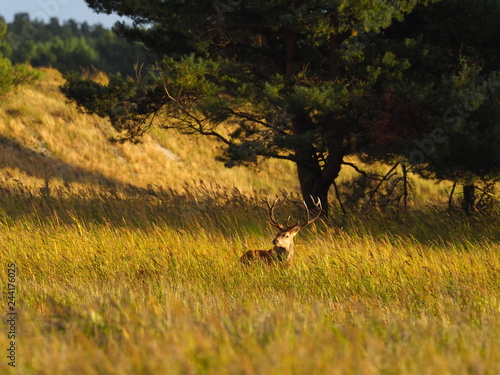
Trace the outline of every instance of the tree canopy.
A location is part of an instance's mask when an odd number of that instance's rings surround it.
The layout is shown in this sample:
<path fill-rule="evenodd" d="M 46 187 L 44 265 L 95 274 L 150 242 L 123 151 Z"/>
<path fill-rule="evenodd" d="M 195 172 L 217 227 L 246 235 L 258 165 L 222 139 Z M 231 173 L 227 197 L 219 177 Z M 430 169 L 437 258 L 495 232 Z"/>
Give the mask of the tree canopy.
<path fill-rule="evenodd" d="M 500 16 L 500 2 L 492 0 L 478 0 L 466 3 L 456 0 L 446 0 L 425 9 L 420 8 L 407 17 L 404 22 L 397 23 L 384 34 L 388 41 L 399 41 L 403 35 L 406 41 L 397 53 L 408 58 L 410 67 L 405 74 L 405 79 L 397 86 L 411 102 L 426 108 L 430 130 L 417 135 L 406 148 L 405 155 L 419 173 L 441 179 L 447 179 L 464 184 L 465 210 L 472 209 L 474 196 L 467 198 L 467 191 L 473 191 L 475 180 L 498 180 L 500 173 L 500 52 L 497 47 L 500 43 L 500 26 L 497 21 Z"/>
<path fill-rule="evenodd" d="M 310 205 L 313 196 L 327 203 L 329 189 L 337 177 L 347 154 L 359 154 L 370 160 L 411 159 L 416 140 L 442 126 L 443 108 L 450 104 L 451 85 L 468 69 L 472 72 L 480 63 L 464 53 L 464 40 L 454 37 L 454 33 L 465 33 L 461 23 L 449 18 L 441 22 L 446 40 L 439 39 L 439 13 L 459 3 L 451 0 L 433 1 L 279 1 L 208 1 L 152 0 L 147 2 L 102 0 L 86 0 L 89 6 L 100 12 L 115 13 L 132 18 L 133 24 L 117 23 L 114 31 L 130 40 L 141 42 L 147 49 L 161 57 L 156 63 L 139 71 L 136 80 L 113 77 L 107 87 L 73 75 L 63 89 L 67 96 L 88 110 L 109 117 L 114 127 L 122 133 L 124 139 L 135 141 L 154 124 L 167 129 L 173 128 L 187 134 L 196 133 L 217 138 L 222 144 L 220 158 L 228 166 L 258 162 L 262 156 L 289 160 L 296 163 L 302 194 Z M 436 152 L 415 164 L 425 163 L 428 171 L 441 153 Z M 469 38 L 472 47 L 482 43 Z M 487 69 L 491 71 L 499 65 L 493 63 Z M 494 115 L 490 124 L 496 124 Z"/>

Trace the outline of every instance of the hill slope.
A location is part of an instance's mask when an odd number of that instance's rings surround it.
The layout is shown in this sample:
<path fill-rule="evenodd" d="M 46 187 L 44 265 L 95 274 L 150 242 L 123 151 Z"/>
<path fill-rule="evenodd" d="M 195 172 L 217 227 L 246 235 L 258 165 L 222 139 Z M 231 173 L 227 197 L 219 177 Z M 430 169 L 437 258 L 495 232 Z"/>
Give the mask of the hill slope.
<path fill-rule="evenodd" d="M 188 137 L 155 129 L 145 137 L 143 143 L 137 145 L 113 143 L 108 140 L 114 131 L 107 121 L 98 117 L 80 113 L 74 105 L 68 103 L 58 89 L 63 82 L 62 74 L 52 69 L 45 69 L 42 81 L 35 85 L 21 88 L 4 97 L 0 105 L 0 176 L 17 179 L 28 185 L 40 185 L 49 180 L 51 184 L 72 183 L 87 185 L 108 185 L 118 186 L 131 184 L 138 187 L 150 185 L 176 189 L 181 188 L 186 182 L 203 180 L 207 184 L 218 184 L 228 188 L 235 187 L 243 191 L 278 188 L 297 189 L 294 166 L 282 161 L 266 161 L 260 167 L 260 171 L 243 168 L 228 169 L 216 161 L 217 143 L 209 139 Z"/>
<path fill-rule="evenodd" d="M 205 139 L 187 139 L 168 133 L 153 131 L 140 146 L 109 144 L 110 127 L 101 119 L 78 113 L 57 91 L 62 78 L 55 71 L 46 71 L 45 80 L 35 87 L 26 87 L 6 97 L 0 108 L 0 262 L 3 266 L 4 294 L 0 304 L 19 313 L 14 326 L 6 316 L 0 322 L 0 347 L 9 350 L 0 363 L 1 374 L 217 374 L 450 374 L 500 374 L 500 308 L 498 215 L 469 217 L 414 211 L 384 214 L 368 211 L 346 217 L 341 225 L 318 221 L 297 235 L 295 262 L 289 267 L 242 266 L 238 259 L 247 249 L 269 249 L 273 237 L 265 220 L 268 214 L 260 193 L 250 195 L 224 189 L 234 186 L 249 193 L 251 188 L 294 189 L 293 166 L 274 162 L 264 162 L 261 172 L 243 169 L 228 170 L 213 161 L 215 144 Z M 143 187 L 150 183 L 162 185 L 166 191 L 129 194 L 98 186 Z M 221 189 L 182 190 L 184 179 L 199 178 L 222 185 Z M 418 181 L 420 188 L 435 189 L 433 183 Z M 291 206 L 283 208 L 283 215 L 295 214 Z"/>
<path fill-rule="evenodd" d="M 215 160 L 219 145 L 216 140 L 198 136 L 182 136 L 175 132 L 153 128 L 144 138 L 142 144 L 118 143 L 108 141 L 115 133 L 108 121 L 99 117 L 82 113 L 72 104 L 67 102 L 59 87 L 64 81 L 60 73 L 53 69 L 43 69 L 44 75 L 40 83 L 22 87 L 4 96 L 0 105 L 0 182 L 7 180 L 21 182 L 23 186 L 40 187 L 48 183 L 52 186 L 69 185 L 79 187 L 111 186 L 117 188 L 132 187 L 141 189 L 150 186 L 179 191 L 190 185 L 203 183 L 205 187 L 216 186 L 226 190 L 235 188 L 242 192 L 263 191 L 262 195 L 277 194 L 283 191 L 299 192 L 299 186 L 294 165 L 284 160 L 265 160 L 256 168 L 251 169 L 242 167 L 227 168 Z M 411 180 L 414 196 L 411 203 L 418 207 L 447 202 L 446 189 L 451 183 L 437 183 L 412 176 Z M 353 168 L 344 167 L 338 183 L 341 194 L 349 193 L 358 187 L 350 181 L 359 175 Z M 385 166 L 364 167 L 367 171 L 375 171 L 384 176 L 391 167 Z"/>

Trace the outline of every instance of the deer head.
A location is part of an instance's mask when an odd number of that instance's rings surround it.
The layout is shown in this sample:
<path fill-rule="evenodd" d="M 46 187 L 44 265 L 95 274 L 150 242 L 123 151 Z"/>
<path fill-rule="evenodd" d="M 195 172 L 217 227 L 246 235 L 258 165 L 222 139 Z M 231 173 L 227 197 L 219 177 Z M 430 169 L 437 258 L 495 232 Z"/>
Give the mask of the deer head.
<path fill-rule="evenodd" d="M 275 209 L 281 206 L 286 202 L 288 195 L 281 201 L 279 197 L 271 204 L 268 198 L 267 205 L 269 209 L 270 223 L 274 227 L 278 228 L 278 232 L 273 240 L 274 250 L 280 259 L 289 261 L 293 255 L 293 247 L 294 249 L 293 239 L 299 230 L 310 224 L 319 218 L 322 212 L 321 200 L 318 198 L 316 202 L 311 198 L 315 207 L 316 214 L 312 217 L 309 209 L 304 201 L 303 201 L 306 212 L 306 219 L 302 224 L 298 221 L 295 225 L 290 225 L 291 216 L 289 216 L 284 226 L 279 223 L 275 216 Z"/>
<path fill-rule="evenodd" d="M 271 204 L 268 198 L 267 202 L 269 210 L 270 224 L 279 229 L 273 241 L 274 248 L 267 250 L 250 250 L 246 252 L 241 256 L 240 261 L 247 265 L 251 264 L 253 261 L 258 260 L 268 264 L 272 264 L 278 261 L 289 265 L 294 253 L 294 248 L 293 239 L 299 230 L 316 220 L 321 215 L 322 209 L 321 203 L 319 197 L 316 203 L 313 198 L 312 201 L 317 211 L 312 219 L 310 211 L 305 202 L 304 203 L 306 211 L 306 220 L 301 225 L 298 221 L 295 225 L 290 225 L 291 218 L 289 215 L 285 225 L 281 225 L 276 218 L 274 212 L 276 208 L 284 204 L 288 197 L 287 195 L 282 201 L 279 197 Z"/>

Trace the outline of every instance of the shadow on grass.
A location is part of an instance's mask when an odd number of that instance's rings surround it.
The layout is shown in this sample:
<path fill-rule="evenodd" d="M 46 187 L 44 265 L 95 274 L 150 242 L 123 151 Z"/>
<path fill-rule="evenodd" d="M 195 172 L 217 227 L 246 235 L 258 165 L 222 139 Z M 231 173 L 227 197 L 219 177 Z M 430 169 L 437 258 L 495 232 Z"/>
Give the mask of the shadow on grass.
<path fill-rule="evenodd" d="M 60 187 L 53 187 L 48 183 L 38 188 L 27 187 L 11 180 L 0 181 L 0 224 L 13 225 L 19 222 L 40 226 L 57 227 L 72 225 L 86 226 L 99 225 L 137 228 L 143 230 L 165 226 L 181 231 L 194 234 L 223 235 L 229 239 L 250 234 L 268 236 L 271 232 L 267 225 L 268 214 L 262 193 L 245 194 L 236 189 L 228 190 L 222 187 L 202 184 L 186 185 L 183 191 L 159 188 L 139 189 L 130 186 L 119 189 L 115 187 L 74 188 L 70 184 Z M 304 231 L 302 239 L 320 237 L 327 231 L 355 237 L 368 237 L 374 240 L 392 238 L 405 243 L 412 242 L 432 245 L 442 244 L 459 245 L 484 243 L 493 241 L 500 242 L 499 224 L 500 220 L 498 213 L 487 216 L 468 217 L 436 211 L 416 211 L 383 213 L 375 210 L 371 212 L 366 211 L 344 218 L 341 233 L 335 223 L 339 222 L 338 217 L 332 217 L 325 221 L 316 223 Z M 279 214 L 286 215 L 303 215 L 299 199 L 295 200 Z"/>
<path fill-rule="evenodd" d="M 206 186 L 203 182 L 185 186 L 184 191 L 178 192 L 171 189 L 137 187 L 131 184 L 125 184 L 101 174 L 65 163 L 54 157 L 41 144 L 38 151 L 29 148 L 10 138 L 0 135 L 0 172 L 3 168 L 18 169 L 27 175 L 45 181 L 43 185 L 36 187 L 27 186 L 7 173 L 0 175 L 0 223 L 8 224 L 22 220 L 36 223 L 40 225 L 61 225 L 90 224 L 134 227 L 146 229 L 155 225 L 166 225 L 184 230 L 194 228 L 198 230 L 203 227 L 229 235 L 236 228 L 242 227 L 239 233 L 260 231 L 260 223 L 266 222 L 266 214 L 263 210 L 264 205 L 254 196 L 245 195 L 236 189 L 227 190 L 217 185 Z M 64 182 L 64 186 L 50 184 L 53 179 Z M 85 184 L 88 188 L 76 188 L 76 184 Z"/>
<path fill-rule="evenodd" d="M 106 225 L 146 229 L 164 225 L 185 231 L 205 231 L 230 237 L 248 234 L 269 234 L 267 227 L 267 209 L 264 202 L 266 194 L 262 192 L 245 194 L 234 188 L 229 190 L 218 185 L 186 184 L 182 191 L 150 187 L 146 189 L 120 183 L 103 175 L 66 164 L 51 156 L 30 149 L 13 140 L 0 136 L 0 157 L 0 167 L 21 168 L 26 174 L 47 181 L 38 188 L 24 186 L 21 182 L 8 177 L 0 180 L 0 223 L 8 225 L 21 221 L 50 226 L 73 225 Z M 342 230 L 349 235 L 363 236 L 404 238 L 415 242 L 432 244 L 438 242 L 454 244 L 463 242 L 500 241 L 500 218 L 498 212 L 488 216 L 467 217 L 460 215 L 450 215 L 436 210 L 382 213 L 375 210 L 362 212 L 346 217 L 331 217 L 327 222 L 317 223 L 306 231 L 312 236 L 319 236 L 325 231 L 338 229 L 338 223 L 342 222 Z M 283 215 L 303 215 L 299 197 L 292 195 L 293 204 L 284 210 Z M 56 178 L 66 182 L 64 186 L 52 187 L 49 181 Z M 74 188 L 73 183 L 92 184 L 87 188 Z"/>
<path fill-rule="evenodd" d="M 239 235 L 243 233 L 259 233 L 267 219 L 265 207 L 256 196 L 245 195 L 236 189 L 227 191 L 219 186 L 207 186 L 203 184 L 186 185 L 183 191 L 179 191 L 157 187 L 138 188 L 131 185 L 109 186 L 97 186 L 78 188 L 68 183 L 63 186 L 52 186 L 47 180 L 44 185 L 35 188 L 22 185 L 19 181 L 11 179 L 0 180 L 0 224 L 13 225 L 17 222 L 27 222 L 42 226 L 87 225 L 104 225 L 137 228 L 146 230 L 155 226 L 165 226 L 184 231 L 201 231 L 220 233 L 226 236 Z"/>
<path fill-rule="evenodd" d="M 110 187 L 118 187 L 123 185 L 122 183 L 95 172 L 90 171 L 65 163 L 49 154 L 51 153 L 40 143 L 38 152 L 21 144 L 16 140 L 0 135 L 0 169 L 4 168 L 19 169 L 27 175 L 36 178 L 48 181 L 55 178 L 62 180 L 68 183 L 81 182 Z"/>

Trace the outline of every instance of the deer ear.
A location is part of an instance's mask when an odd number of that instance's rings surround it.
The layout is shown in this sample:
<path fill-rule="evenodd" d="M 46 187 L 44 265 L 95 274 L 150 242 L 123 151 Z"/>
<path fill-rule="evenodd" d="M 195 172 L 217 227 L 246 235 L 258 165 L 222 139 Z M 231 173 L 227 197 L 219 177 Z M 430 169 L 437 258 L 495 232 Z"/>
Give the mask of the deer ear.
<path fill-rule="evenodd" d="M 294 227 L 294 228 L 290 230 L 290 234 L 294 236 L 295 235 L 298 233 L 301 228 L 299 227 Z"/>

